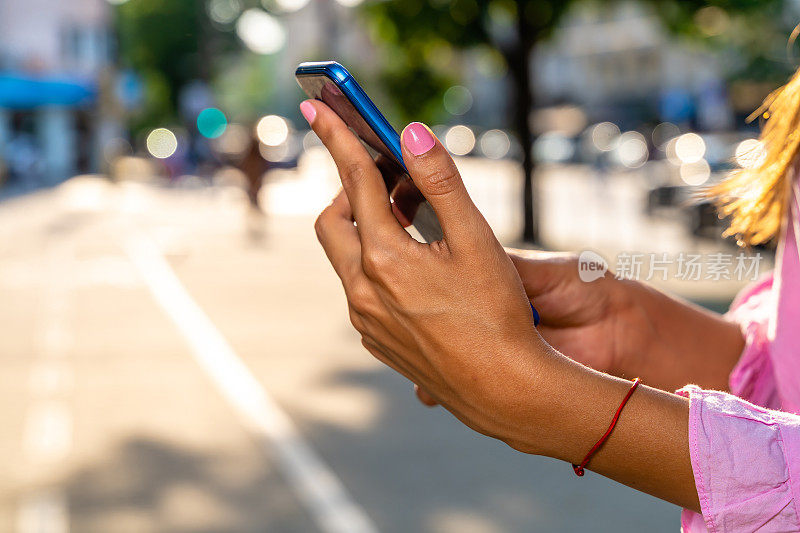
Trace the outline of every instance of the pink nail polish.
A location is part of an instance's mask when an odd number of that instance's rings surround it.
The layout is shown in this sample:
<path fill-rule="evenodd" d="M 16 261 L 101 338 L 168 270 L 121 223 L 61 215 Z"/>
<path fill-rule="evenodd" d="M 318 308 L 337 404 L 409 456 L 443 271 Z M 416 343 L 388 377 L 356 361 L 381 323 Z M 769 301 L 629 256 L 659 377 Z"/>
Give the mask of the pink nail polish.
<path fill-rule="evenodd" d="M 299 106 L 302 114 L 309 124 L 312 124 L 316 117 L 316 110 L 314 106 L 308 101 L 303 101 Z"/>
<path fill-rule="evenodd" d="M 405 146 L 413 155 L 419 156 L 429 151 L 435 144 L 435 140 L 429 129 L 424 125 L 418 122 L 415 122 L 408 125 L 403 132 L 402 139 Z"/>

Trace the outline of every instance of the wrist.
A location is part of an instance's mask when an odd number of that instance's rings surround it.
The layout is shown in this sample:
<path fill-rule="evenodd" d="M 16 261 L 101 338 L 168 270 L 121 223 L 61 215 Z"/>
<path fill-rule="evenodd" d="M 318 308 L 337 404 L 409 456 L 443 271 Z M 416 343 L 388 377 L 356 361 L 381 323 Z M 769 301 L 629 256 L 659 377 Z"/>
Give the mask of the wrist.
<path fill-rule="evenodd" d="M 497 417 L 496 435 L 507 444 L 520 452 L 551 457 L 572 462 L 579 461 L 586 452 L 583 438 L 574 439 L 576 434 L 593 435 L 604 429 L 595 421 L 587 421 L 583 395 L 595 389 L 605 379 L 623 383 L 623 381 L 595 371 L 564 356 L 541 339 L 525 356 L 526 360 L 533 362 L 503 385 L 493 412 L 503 414 Z M 615 407 L 611 402 L 606 405 L 592 406 L 599 409 L 611 409 Z"/>
<path fill-rule="evenodd" d="M 520 452 L 536 455 L 547 455 L 548 449 L 546 445 L 547 435 L 551 432 L 553 391 L 553 382 L 557 377 L 559 360 L 565 358 L 537 335 L 529 344 L 517 350 L 508 364 L 501 364 L 494 367 L 510 369 L 492 381 L 492 386 L 483 392 L 483 409 L 487 422 L 488 433 Z"/>
<path fill-rule="evenodd" d="M 590 448 L 606 430 L 613 414 L 631 386 L 631 382 L 592 369 L 570 359 L 553 350 L 542 369 L 541 382 L 530 394 L 527 401 L 530 406 L 531 421 L 523 426 L 526 430 L 520 437 L 518 450 L 528 453 L 556 458 L 574 464 L 579 464 Z"/>
<path fill-rule="evenodd" d="M 640 282 L 635 290 L 637 306 L 643 318 L 640 329 L 647 332 L 646 341 L 640 354 L 631 358 L 623 375 L 630 377 L 640 376 L 650 385 L 672 392 L 688 383 L 694 383 L 706 388 L 727 390 L 729 374 L 737 362 L 744 347 L 744 338 L 738 324 L 726 320 L 723 316 L 688 302 L 672 297 Z"/>
<path fill-rule="evenodd" d="M 607 287 L 609 305 L 606 312 L 609 319 L 607 325 L 607 334 L 614 340 L 609 368 L 600 368 L 613 376 L 638 377 L 647 364 L 656 334 L 648 308 L 644 301 L 649 295 L 646 287 L 638 281 L 614 278 L 610 278 Z"/>

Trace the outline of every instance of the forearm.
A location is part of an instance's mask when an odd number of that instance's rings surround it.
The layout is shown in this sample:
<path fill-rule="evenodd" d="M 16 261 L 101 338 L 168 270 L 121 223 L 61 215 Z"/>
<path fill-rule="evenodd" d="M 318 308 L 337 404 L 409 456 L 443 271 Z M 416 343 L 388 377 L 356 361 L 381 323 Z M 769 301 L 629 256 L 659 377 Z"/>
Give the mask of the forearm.
<path fill-rule="evenodd" d="M 615 369 L 615 374 L 631 378 L 639 376 L 649 385 L 668 391 L 673 391 L 689 383 L 697 384 L 706 389 L 728 390 L 728 376 L 738 360 L 744 346 L 744 340 L 738 324 L 727 321 L 724 317 L 695 305 L 669 296 L 642 283 L 631 288 L 636 294 L 635 300 L 643 313 L 652 319 L 647 321 L 652 330 L 649 345 L 643 354 L 633 354 L 623 360 L 620 368 Z"/>
<path fill-rule="evenodd" d="M 587 468 L 636 489 L 689 509 L 700 510 L 691 465 L 688 442 L 689 403 L 685 398 L 641 385 L 627 403 L 611 436 L 592 458 Z M 588 451 L 607 429 L 615 411 L 631 386 L 630 382 L 591 370 L 562 356 L 553 350 L 540 372 L 535 397 L 531 397 L 535 418 L 529 438 L 533 445 L 528 451 L 557 458 L 575 464 L 580 463 Z M 567 467 L 563 475 L 573 475 Z"/>

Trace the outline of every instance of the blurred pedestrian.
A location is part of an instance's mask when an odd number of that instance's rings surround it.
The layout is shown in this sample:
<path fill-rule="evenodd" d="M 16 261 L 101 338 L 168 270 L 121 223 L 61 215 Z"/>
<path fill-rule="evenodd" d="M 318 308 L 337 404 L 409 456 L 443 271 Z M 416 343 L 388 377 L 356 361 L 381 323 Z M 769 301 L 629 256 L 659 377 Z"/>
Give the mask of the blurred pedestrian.
<path fill-rule="evenodd" d="M 240 169 L 246 177 L 246 188 L 250 204 L 253 209 L 261 211 L 259 196 L 265 174 L 269 168 L 269 163 L 262 156 L 260 150 L 260 143 L 257 137 L 253 136 L 250 141 L 249 146 L 238 164 Z"/>

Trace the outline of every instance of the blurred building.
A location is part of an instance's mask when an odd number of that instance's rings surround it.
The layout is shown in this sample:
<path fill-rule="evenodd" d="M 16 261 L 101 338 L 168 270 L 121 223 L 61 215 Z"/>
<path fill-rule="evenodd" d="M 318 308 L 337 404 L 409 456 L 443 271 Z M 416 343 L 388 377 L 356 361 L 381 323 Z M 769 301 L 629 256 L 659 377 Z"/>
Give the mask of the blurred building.
<path fill-rule="evenodd" d="M 294 70 L 299 63 L 306 61 L 336 60 L 344 63 L 347 68 L 357 73 L 374 74 L 379 66 L 378 59 L 362 21 L 358 18 L 354 9 L 335 1 L 311 1 L 303 8 L 282 17 L 286 30 L 287 39 L 286 44 L 278 55 L 277 67 L 275 71 L 278 86 L 287 87 L 297 86 L 294 80 Z M 283 92 L 277 95 L 278 105 L 287 112 L 295 113 L 301 92 L 298 87 L 297 92 Z"/>
<path fill-rule="evenodd" d="M 24 189 L 55 183 L 78 172 L 88 172 L 96 166 L 98 141 L 102 127 L 99 109 L 102 77 L 106 75 L 112 58 L 111 8 L 106 0 L 0 0 L 0 157 L 8 182 Z"/>
<path fill-rule="evenodd" d="M 692 125 L 704 130 L 726 129 L 732 125 L 733 117 L 724 87 L 722 67 L 719 55 L 697 49 L 668 35 L 656 17 L 643 6 L 627 1 L 611 8 L 587 4 L 573 11 L 562 23 L 553 40 L 539 47 L 534 60 L 535 86 L 540 99 L 550 103 L 574 103 L 584 108 L 592 119 L 603 120 L 613 117 L 617 120 L 628 121 L 628 126 L 635 126 L 642 121 L 659 120 Z"/>

